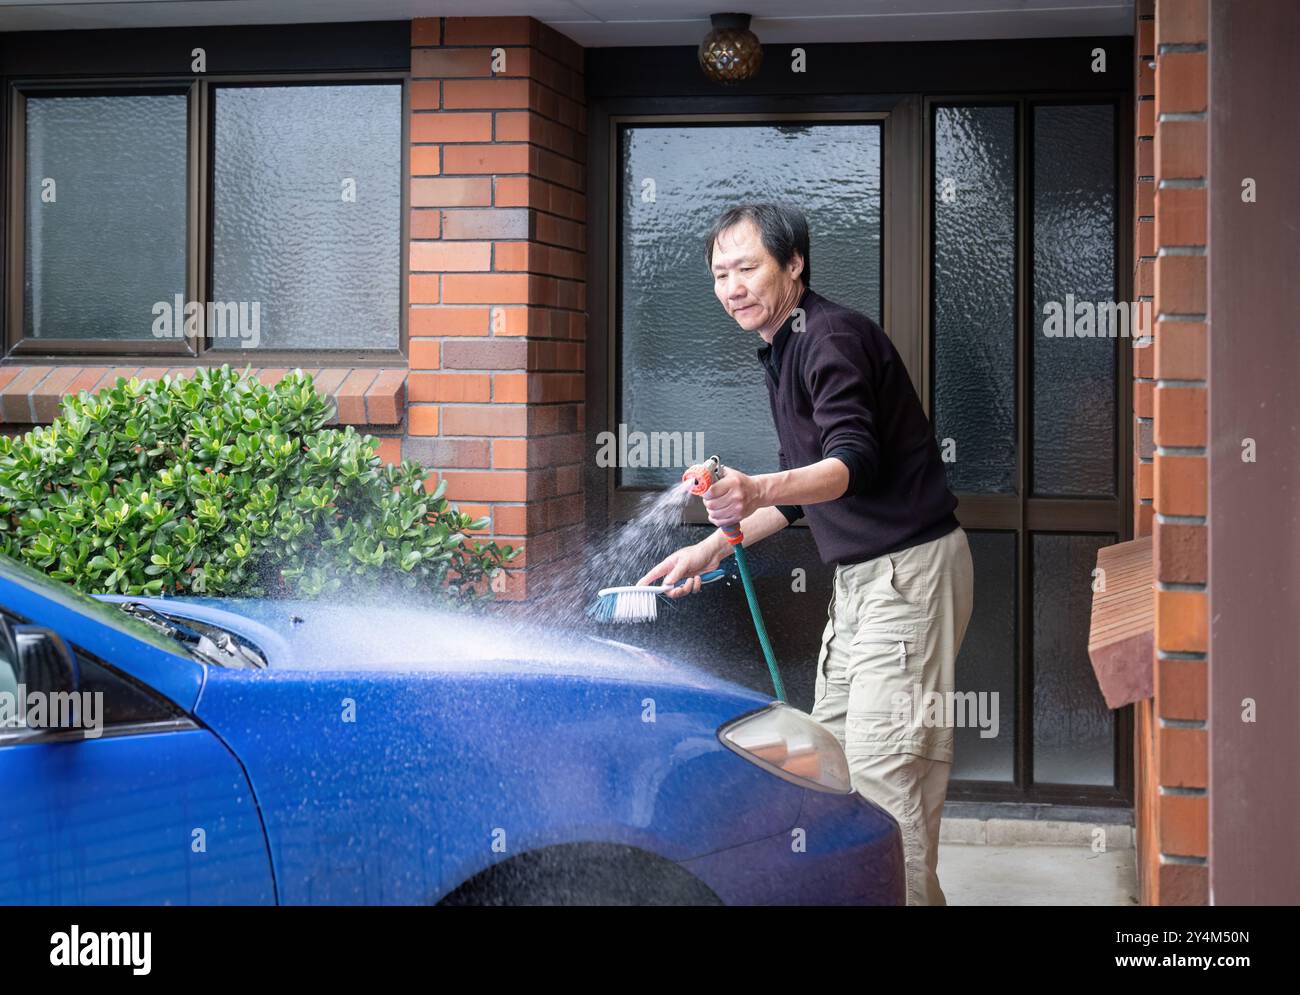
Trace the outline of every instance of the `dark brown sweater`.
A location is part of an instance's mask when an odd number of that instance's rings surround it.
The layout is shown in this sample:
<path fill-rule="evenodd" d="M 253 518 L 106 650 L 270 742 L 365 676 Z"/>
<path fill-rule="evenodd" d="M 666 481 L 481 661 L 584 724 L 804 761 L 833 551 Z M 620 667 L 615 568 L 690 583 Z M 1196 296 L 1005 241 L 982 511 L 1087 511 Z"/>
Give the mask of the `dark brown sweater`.
<path fill-rule="evenodd" d="M 799 468 L 832 456 L 843 460 L 851 473 L 847 492 L 837 500 L 781 509 L 790 522 L 805 514 L 822 560 L 834 564 L 856 563 L 936 539 L 958 526 L 953 512 L 958 500 L 947 487 L 945 471 L 931 426 L 899 354 L 881 328 L 867 316 L 834 303 L 807 288 L 797 308 L 769 345 L 757 351 L 765 368 L 771 408 L 780 444 L 779 462 L 783 469 Z M 795 330 L 802 312 L 802 331 Z"/>

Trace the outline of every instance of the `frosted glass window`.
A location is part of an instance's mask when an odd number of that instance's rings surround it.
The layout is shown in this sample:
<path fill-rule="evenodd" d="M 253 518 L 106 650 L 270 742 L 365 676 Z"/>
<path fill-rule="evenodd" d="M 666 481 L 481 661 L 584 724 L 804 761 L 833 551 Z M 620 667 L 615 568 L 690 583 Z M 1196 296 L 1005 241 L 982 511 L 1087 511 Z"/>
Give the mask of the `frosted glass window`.
<path fill-rule="evenodd" d="M 400 338 L 402 107 L 400 85 L 362 85 L 224 87 L 217 91 L 215 102 L 213 237 L 213 301 L 257 306 L 261 349 L 397 349 Z M 230 335 L 209 340 L 213 349 L 240 349 L 251 337 Z"/>
<path fill-rule="evenodd" d="M 632 431 L 693 443 L 699 431 L 705 456 L 717 450 L 727 462 L 752 474 L 777 470 L 777 446 L 763 370 L 754 353 L 762 339 L 741 329 L 716 300 L 703 253 L 703 239 L 717 214 L 742 201 L 787 201 L 800 207 L 809 219 L 812 286 L 818 293 L 880 321 L 882 267 L 881 134 L 877 124 L 692 126 L 635 126 L 622 130 L 619 257 L 621 391 L 619 421 Z M 658 466 L 622 467 L 619 480 L 622 486 L 664 486 L 680 478 L 681 468 Z M 660 444 L 644 462 L 662 462 L 659 454 L 673 455 L 672 445 Z"/>
<path fill-rule="evenodd" d="M 1118 541 L 1115 535 L 1033 535 L 1032 539 L 1033 667 L 1034 782 L 1108 786 L 1114 785 L 1114 714 L 1105 704 L 1087 653 L 1092 597 L 1092 574 L 1098 549 Z"/>
<path fill-rule="evenodd" d="M 958 693 L 978 693 L 979 708 L 967 724 L 954 730 L 954 778 L 963 780 L 1012 782 L 1014 777 L 1014 750 L 1016 727 L 1017 596 L 1017 537 L 1013 532 L 967 531 L 973 561 L 975 597 L 972 616 L 956 662 L 955 680 Z M 996 692 L 996 710 L 992 706 Z M 996 735 L 992 721 L 996 717 Z"/>
<path fill-rule="evenodd" d="M 1088 308 L 1116 300 L 1115 236 L 1117 220 L 1113 107 L 1106 105 L 1045 105 L 1034 108 L 1033 277 L 1033 431 L 1032 491 L 1039 495 L 1105 497 L 1115 494 L 1116 383 L 1115 364 L 1117 340 L 1109 337 L 1048 337 L 1044 334 L 1045 308 L 1054 301 L 1067 322 L 1072 312 L 1078 316 L 1082 332 Z"/>
<path fill-rule="evenodd" d="M 153 340 L 154 304 L 164 302 L 170 306 L 186 288 L 187 191 L 186 186 L 187 101 L 182 94 L 108 96 L 30 97 L 26 100 L 24 275 L 24 335 L 41 339 Z"/>
<path fill-rule="evenodd" d="M 1014 493 L 1016 469 L 1016 402 L 1015 398 L 1016 300 L 1016 124 L 1014 107 L 938 107 L 934 121 L 933 262 L 934 420 L 941 449 L 956 457 L 947 462 L 949 486 L 959 492 Z"/>

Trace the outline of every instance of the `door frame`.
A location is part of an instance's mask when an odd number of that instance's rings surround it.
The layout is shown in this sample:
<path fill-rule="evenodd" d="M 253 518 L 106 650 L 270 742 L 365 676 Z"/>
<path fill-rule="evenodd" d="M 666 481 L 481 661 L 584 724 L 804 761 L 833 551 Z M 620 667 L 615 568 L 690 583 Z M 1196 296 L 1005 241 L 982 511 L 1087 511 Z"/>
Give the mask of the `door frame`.
<path fill-rule="evenodd" d="M 693 59 L 674 49 L 596 49 L 588 52 L 588 229 L 587 446 L 594 453 L 597 434 L 617 427 L 617 355 L 612 336 L 617 312 L 618 126 L 631 122 L 677 123 L 882 119 L 883 325 L 902 356 L 929 416 L 931 412 L 931 108 L 937 103 L 1114 102 L 1116 109 L 1116 299 L 1133 300 L 1133 122 L 1132 37 L 993 41 L 805 46 L 809 60 L 835 67 L 818 77 L 766 78 L 727 92 L 703 81 Z M 1072 510 L 1084 516 L 1087 531 L 1113 533 L 1123 542 L 1133 531 L 1132 350 L 1117 348 L 1116 501 L 1104 510 L 1096 500 L 1050 499 L 1058 507 L 1044 507 L 1021 492 L 1020 510 L 1003 527 L 1017 533 L 1016 703 L 1020 742 L 1015 746 L 1012 782 L 952 781 L 950 799 L 1130 808 L 1133 800 L 1133 722 L 1131 705 L 1115 713 L 1115 786 L 1026 785 L 1032 747 L 1032 620 L 1026 610 L 1032 579 L 1028 533 L 1053 531 Z M 590 535 L 597 535 L 635 506 L 636 489 L 616 489 L 614 472 L 585 461 L 586 521 Z M 1028 334 L 1017 343 L 1018 440 L 1017 461 L 1023 466 L 1028 449 Z M 1017 135 L 1018 260 L 1028 250 L 1025 205 L 1031 177 L 1027 174 L 1029 129 L 1021 126 Z M 1100 44 L 1124 71 L 1108 77 L 1078 70 L 1077 59 Z M 967 495 L 956 513 L 963 524 L 996 511 L 975 495 Z M 1028 330 L 1027 272 L 1017 266 L 1018 320 Z M 1070 529 L 1079 530 L 1078 516 L 1070 515 Z"/>

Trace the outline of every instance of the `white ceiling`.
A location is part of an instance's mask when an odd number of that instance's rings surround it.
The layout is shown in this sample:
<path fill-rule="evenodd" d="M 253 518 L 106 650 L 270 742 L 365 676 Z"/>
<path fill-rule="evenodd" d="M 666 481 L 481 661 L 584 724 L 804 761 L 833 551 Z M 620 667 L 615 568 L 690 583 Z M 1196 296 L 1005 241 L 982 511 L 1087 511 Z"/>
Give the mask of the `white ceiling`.
<path fill-rule="evenodd" d="M 794 4 L 787 0 L 0 0 L 0 30 L 43 30 L 406 19 L 414 17 L 532 15 L 585 46 L 660 45 L 697 44 L 709 28 L 708 13 L 737 8 L 754 16 L 752 28 L 765 43 L 933 40 L 1132 34 L 1134 17 L 1133 0 L 805 0 Z"/>

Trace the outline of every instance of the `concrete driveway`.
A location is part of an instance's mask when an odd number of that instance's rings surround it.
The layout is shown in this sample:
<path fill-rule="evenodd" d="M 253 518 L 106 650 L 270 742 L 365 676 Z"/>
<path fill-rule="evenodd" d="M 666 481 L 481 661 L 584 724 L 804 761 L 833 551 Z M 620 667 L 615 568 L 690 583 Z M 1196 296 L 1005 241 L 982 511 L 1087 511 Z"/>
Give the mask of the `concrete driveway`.
<path fill-rule="evenodd" d="M 1087 818 L 1072 820 L 944 817 L 937 871 L 949 905 L 1014 905 L 1125 906 L 1138 905 L 1133 826 Z"/>

